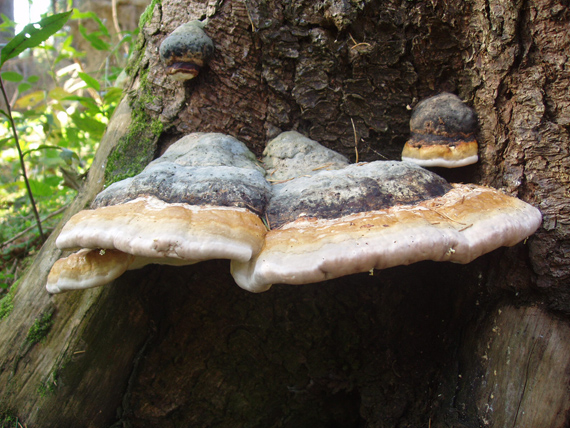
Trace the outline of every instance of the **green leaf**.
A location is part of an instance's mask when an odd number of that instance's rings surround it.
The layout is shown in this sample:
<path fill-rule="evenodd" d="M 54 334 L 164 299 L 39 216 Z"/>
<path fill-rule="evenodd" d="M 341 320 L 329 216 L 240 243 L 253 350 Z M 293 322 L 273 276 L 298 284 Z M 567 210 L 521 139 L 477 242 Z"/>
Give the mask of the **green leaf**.
<path fill-rule="evenodd" d="M 39 76 L 35 75 L 32 75 L 27 78 L 27 80 L 28 82 L 34 84 L 32 83 L 36 83 L 39 79 Z"/>
<path fill-rule="evenodd" d="M 100 108 L 99 107 L 93 98 L 73 95 L 62 98 L 62 100 L 71 101 L 78 101 L 85 107 L 96 112 L 100 112 Z"/>
<path fill-rule="evenodd" d="M 122 89 L 117 87 L 110 87 L 107 91 L 107 92 L 104 96 L 104 102 L 107 104 L 115 103 L 119 101 L 120 101 L 121 97 L 122 97 L 123 93 Z"/>
<path fill-rule="evenodd" d="M 96 120 L 89 117 L 82 116 L 76 112 L 70 116 L 73 122 L 77 127 L 83 131 L 90 133 L 93 138 L 101 138 L 106 128 L 106 125 Z"/>
<path fill-rule="evenodd" d="M 100 32 L 87 33 L 87 29 L 83 26 L 79 24 L 79 30 L 82 35 L 91 45 L 94 49 L 102 51 L 106 51 L 110 50 L 110 45 L 99 37 Z"/>
<path fill-rule="evenodd" d="M 28 48 L 37 46 L 47 39 L 63 27 L 71 15 L 73 11 L 61 13 L 49 16 L 44 18 L 37 23 L 26 25 L 23 30 L 14 37 L 2 50 L 0 56 L 0 68 L 8 60 L 17 56 Z"/>
<path fill-rule="evenodd" d="M 14 139 L 12 138 L 14 137 L 8 137 L 0 139 L 0 150 L 3 149 L 4 145 L 8 142 Z"/>
<path fill-rule="evenodd" d="M 27 90 L 32 88 L 32 85 L 29 83 L 25 82 L 18 85 L 18 91 L 21 93 L 27 91 Z"/>
<path fill-rule="evenodd" d="M 23 78 L 23 77 L 20 73 L 12 71 L 5 71 L 1 73 L 1 75 L 2 79 L 7 81 L 14 82 L 19 82 L 24 79 Z"/>
<path fill-rule="evenodd" d="M 65 163 L 69 166 L 73 165 L 72 164 L 74 159 L 78 161 L 80 160 L 78 155 L 74 152 L 68 149 L 62 148 L 61 152 L 59 154 L 60 158 L 65 161 Z"/>
<path fill-rule="evenodd" d="M 49 185 L 44 182 L 33 179 L 29 179 L 30 189 L 31 187 L 32 193 L 36 196 L 50 196 L 52 193 L 52 186 Z"/>
<path fill-rule="evenodd" d="M 0 16 L 2 20 L 2 22 L 0 25 L 0 29 L 5 30 L 9 29 L 13 29 L 16 27 L 17 23 L 11 20 L 9 17 L 2 13 Z"/>
<path fill-rule="evenodd" d="M 100 85 L 98 81 L 96 79 L 89 75 L 83 72 L 78 72 L 79 77 L 90 87 L 98 92 L 100 91 Z"/>
<path fill-rule="evenodd" d="M 108 37 L 111 37 L 107 28 L 95 12 L 90 11 L 86 12 L 79 12 L 78 10 L 74 10 L 74 12 L 71 18 L 72 19 L 92 19 L 98 23 L 99 27 L 99 32 L 104 35 Z"/>

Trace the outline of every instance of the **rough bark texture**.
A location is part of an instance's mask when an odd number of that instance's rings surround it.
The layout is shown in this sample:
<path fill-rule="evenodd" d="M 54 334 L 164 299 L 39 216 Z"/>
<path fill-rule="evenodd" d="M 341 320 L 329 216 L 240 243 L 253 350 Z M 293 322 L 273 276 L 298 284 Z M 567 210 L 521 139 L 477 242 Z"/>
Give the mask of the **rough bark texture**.
<path fill-rule="evenodd" d="M 458 171 L 436 171 L 452 181 L 472 181 L 500 188 L 541 208 L 544 226 L 525 243 L 484 256 L 467 266 L 423 263 L 306 286 L 277 286 L 257 296 L 236 288 L 224 261 L 213 261 L 182 268 L 151 266 L 129 273 L 105 288 L 49 297 L 43 289 L 48 268 L 59 255 L 50 239 L 15 293 L 13 313 L 0 322 L 0 379 L 3 408 L 19 414 L 29 428 L 72 426 L 109 427 L 241 426 L 246 427 L 563 427 L 569 424 L 570 272 L 569 186 L 570 74 L 570 11 L 566 0 L 379 1 L 307 0 L 184 1 L 164 0 L 145 16 L 138 60 L 133 65 L 129 101 L 133 109 L 133 124 L 118 143 L 113 136 L 127 131 L 121 109 L 103 143 L 85 190 L 68 214 L 83 208 L 103 186 L 103 165 L 111 150 L 106 178 L 132 173 L 179 136 L 195 131 L 218 131 L 234 135 L 259 155 L 270 137 L 294 128 L 355 160 L 355 131 L 360 160 L 397 159 L 408 134 L 410 110 L 420 99 L 444 90 L 457 93 L 478 111 L 481 162 Z M 158 60 L 158 47 L 166 35 L 184 21 L 210 17 L 206 30 L 217 46 L 213 61 L 197 78 L 185 84 L 168 81 Z M 25 339 L 31 324 L 44 313 L 51 314 L 52 328 L 42 342 Z"/>

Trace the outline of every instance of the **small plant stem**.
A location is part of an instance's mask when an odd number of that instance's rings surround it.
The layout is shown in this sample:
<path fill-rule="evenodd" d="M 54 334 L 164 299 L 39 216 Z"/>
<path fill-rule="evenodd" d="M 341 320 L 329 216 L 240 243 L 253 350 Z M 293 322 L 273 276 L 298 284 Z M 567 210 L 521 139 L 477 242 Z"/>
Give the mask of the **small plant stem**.
<path fill-rule="evenodd" d="M 26 169 L 22 152 L 19 141 L 17 132 L 13 118 L 11 108 L 4 86 L 2 78 L 0 76 L 0 88 L 6 105 L 7 113 L 18 152 L 21 168 L 22 173 L 34 214 L 42 243 L 46 240 L 43 232 L 39 215 L 32 192 L 27 175 Z"/>

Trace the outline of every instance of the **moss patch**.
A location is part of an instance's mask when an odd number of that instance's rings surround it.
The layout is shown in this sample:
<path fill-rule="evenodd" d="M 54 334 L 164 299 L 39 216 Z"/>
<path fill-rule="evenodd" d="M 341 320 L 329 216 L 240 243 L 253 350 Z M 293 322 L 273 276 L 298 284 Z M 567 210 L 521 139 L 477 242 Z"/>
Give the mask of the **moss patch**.
<path fill-rule="evenodd" d="M 46 396 L 54 394 L 56 390 L 58 377 L 58 371 L 56 368 L 45 381 L 39 383 L 37 390 L 37 393 L 42 397 L 46 397 Z"/>
<path fill-rule="evenodd" d="M 7 408 L 1 407 L 0 410 L 0 428 L 18 428 L 18 426 L 21 426 L 19 418 L 17 417 L 15 413 L 11 408 Z"/>
<path fill-rule="evenodd" d="M 36 319 L 30 328 L 27 335 L 25 340 L 28 344 L 33 345 L 41 341 L 46 337 L 50 330 L 53 323 L 52 316 L 53 318 L 53 310 L 51 309 L 43 313 L 41 317 Z"/>
<path fill-rule="evenodd" d="M 11 287 L 9 292 L 4 296 L 0 300 L 0 321 L 8 317 L 14 308 L 13 299 L 19 281 L 16 281 Z"/>
<path fill-rule="evenodd" d="M 105 172 L 105 185 L 107 186 L 117 181 L 139 174 L 152 159 L 155 151 L 157 141 L 163 130 L 163 124 L 157 119 L 153 119 L 145 112 L 140 110 L 137 112 L 133 111 L 133 120 L 126 135 L 121 138 L 117 145 L 108 158 L 107 165 Z"/>
<path fill-rule="evenodd" d="M 145 10 L 141 15 L 139 21 L 139 30 L 143 30 L 142 29 L 151 18 L 154 12 L 154 8 L 158 5 L 162 5 L 162 0 L 152 0 L 151 2 Z"/>
<path fill-rule="evenodd" d="M 143 32 L 144 27 L 153 16 L 155 7 L 162 5 L 162 0 L 152 0 L 145 10 L 141 15 L 139 21 L 139 33 L 137 39 L 136 44 L 133 50 L 133 54 L 128 63 L 124 71 L 130 76 L 132 76 L 134 71 L 138 70 L 139 68 L 140 59 L 143 57 L 144 47 L 146 43 Z"/>
<path fill-rule="evenodd" d="M 132 76 L 138 75 L 139 87 L 135 95 L 131 97 L 129 101 L 132 113 L 132 121 L 127 132 L 119 141 L 109 156 L 105 172 L 105 187 L 113 183 L 139 174 L 153 158 L 158 140 L 164 129 L 163 123 L 157 118 L 152 116 L 148 111 L 147 106 L 152 105 L 161 105 L 162 100 L 152 92 L 154 88 L 148 81 L 148 68 L 140 64 L 144 54 L 144 37 L 141 32 L 139 36 L 139 41 L 136 48 L 137 55 L 132 58 L 127 68 L 128 74 Z M 156 5 L 160 4 L 162 0 L 154 0 L 141 17 L 141 27 L 152 17 L 152 11 Z"/>

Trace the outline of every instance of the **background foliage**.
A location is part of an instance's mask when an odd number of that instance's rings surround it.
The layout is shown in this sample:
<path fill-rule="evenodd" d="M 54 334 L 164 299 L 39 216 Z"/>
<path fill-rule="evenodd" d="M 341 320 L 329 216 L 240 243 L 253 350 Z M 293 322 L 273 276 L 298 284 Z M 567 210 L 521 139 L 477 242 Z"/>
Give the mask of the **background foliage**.
<path fill-rule="evenodd" d="M 36 202 L 44 231 L 49 233 L 58 221 L 58 217 L 73 198 L 90 166 L 99 141 L 114 110 L 122 95 L 122 90 L 117 82 L 128 59 L 124 45 L 130 46 L 135 37 L 134 32 L 121 32 L 118 38 L 113 38 L 103 21 L 93 12 L 74 11 L 43 17 L 39 24 L 30 24 L 4 47 L 1 54 L 1 77 L 5 84 L 33 196 Z M 7 290 L 25 266 L 25 258 L 39 248 L 42 243 L 35 222 L 32 207 L 28 197 L 16 146 L 12 133 L 6 106 L 2 101 L 2 120 L 0 124 L 0 292 Z M 78 50 L 69 24 L 77 25 L 79 36 L 88 42 L 90 49 L 106 53 L 104 62 L 94 71 L 86 70 L 83 62 L 87 52 Z M 16 25 L 3 15 L 0 30 Z"/>

